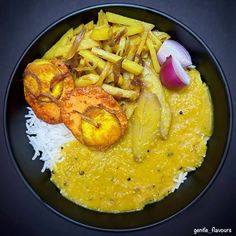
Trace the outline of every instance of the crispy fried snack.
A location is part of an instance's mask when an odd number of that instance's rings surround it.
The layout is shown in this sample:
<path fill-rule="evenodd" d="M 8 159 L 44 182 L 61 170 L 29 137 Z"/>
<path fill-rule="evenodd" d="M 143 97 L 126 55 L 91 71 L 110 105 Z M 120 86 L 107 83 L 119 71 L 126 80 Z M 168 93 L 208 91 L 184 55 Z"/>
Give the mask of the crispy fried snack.
<path fill-rule="evenodd" d="M 25 98 L 28 103 L 32 108 L 38 118 L 48 123 L 53 124 L 61 123 L 60 108 L 60 102 L 66 94 L 74 88 L 74 82 L 72 77 L 69 72 L 68 68 L 66 66 L 60 59 L 48 60 L 42 59 L 38 59 L 27 65 L 26 69 L 25 69 L 23 78 L 24 84 L 24 90 Z"/>
<path fill-rule="evenodd" d="M 72 132 L 77 139 L 82 143 L 86 145 L 94 148 L 100 150 L 104 149 L 116 142 L 124 133 L 127 127 L 127 119 L 122 109 L 116 100 L 110 95 L 104 91 L 101 87 L 97 86 L 88 86 L 84 87 L 79 87 L 68 93 L 61 103 L 61 115 L 62 119 L 65 124 Z"/>

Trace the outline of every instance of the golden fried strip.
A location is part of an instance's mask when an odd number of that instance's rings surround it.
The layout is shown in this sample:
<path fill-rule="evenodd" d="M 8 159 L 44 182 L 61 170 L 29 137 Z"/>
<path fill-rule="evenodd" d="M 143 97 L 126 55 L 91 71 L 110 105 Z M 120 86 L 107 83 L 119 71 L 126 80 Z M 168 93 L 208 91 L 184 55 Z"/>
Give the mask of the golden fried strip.
<path fill-rule="evenodd" d="M 122 68 L 135 75 L 138 75 L 142 73 L 143 69 L 143 67 L 137 63 L 133 61 L 126 59 L 125 58 L 122 62 Z M 117 55 L 98 48 L 92 48 L 92 52 L 96 54 L 104 59 L 113 63 L 115 63 L 122 59 L 123 58 Z"/>
<path fill-rule="evenodd" d="M 112 86 L 111 85 L 103 84 L 102 87 L 104 90 L 113 96 L 119 98 L 127 98 L 131 100 L 136 100 L 140 94 L 135 91 L 131 90 L 127 90 Z"/>
<path fill-rule="evenodd" d="M 132 18 L 127 17 L 117 14 L 109 12 L 106 12 L 106 16 L 108 21 L 109 22 L 117 24 L 128 25 L 132 26 L 133 25 L 141 24 L 148 29 L 151 30 L 156 26 L 154 25 L 153 24 L 142 21 L 137 20 Z"/>

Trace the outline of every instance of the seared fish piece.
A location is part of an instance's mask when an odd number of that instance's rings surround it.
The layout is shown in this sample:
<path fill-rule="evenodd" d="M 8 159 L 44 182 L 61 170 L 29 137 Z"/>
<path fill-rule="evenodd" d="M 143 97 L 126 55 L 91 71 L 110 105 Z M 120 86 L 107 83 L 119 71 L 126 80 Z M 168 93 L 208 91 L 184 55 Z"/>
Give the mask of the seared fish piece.
<path fill-rule="evenodd" d="M 66 126 L 70 129 L 73 134 L 81 143 L 99 150 L 105 149 L 117 141 L 124 133 L 127 127 L 127 120 L 126 116 L 124 112 L 118 103 L 111 95 L 104 91 L 101 87 L 97 86 L 86 86 L 84 87 L 79 87 L 68 93 L 61 103 L 61 115 L 62 119 Z"/>
<path fill-rule="evenodd" d="M 53 124 L 61 123 L 60 108 L 60 102 L 66 94 L 68 92 L 74 89 L 74 82 L 72 76 L 71 76 L 67 67 L 62 60 L 57 59 L 51 60 L 37 59 L 29 64 L 27 66 L 24 72 L 23 80 L 24 82 L 24 90 L 25 98 L 28 103 L 32 108 L 38 118 L 48 123 Z"/>

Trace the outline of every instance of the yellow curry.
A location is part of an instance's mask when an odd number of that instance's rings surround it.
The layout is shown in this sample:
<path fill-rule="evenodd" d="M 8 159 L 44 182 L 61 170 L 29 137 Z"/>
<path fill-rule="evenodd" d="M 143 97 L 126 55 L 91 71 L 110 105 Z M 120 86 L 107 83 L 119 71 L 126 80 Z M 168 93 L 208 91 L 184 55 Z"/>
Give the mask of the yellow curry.
<path fill-rule="evenodd" d="M 132 117 L 127 131 L 123 137 L 115 145 L 104 151 L 98 151 L 92 150 L 77 141 L 65 144 L 61 149 L 63 160 L 55 164 L 51 180 L 58 186 L 63 196 L 76 203 L 85 207 L 99 211 L 112 212 L 119 212 L 139 210 L 143 208 L 146 204 L 160 200 L 172 192 L 175 185 L 174 178 L 181 172 L 193 170 L 202 164 L 207 148 L 206 144 L 207 138 L 211 136 L 212 132 L 212 107 L 210 95 L 207 87 L 201 80 L 199 71 L 192 69 L 188 72 L 191 78 L 190 85 L 178 91 L 169 90 L 165 89 L 165 94 L 171 108 L 172 114 L 172 124 L 169 132 L 169 136 L 167 140 L 157 139 L 152 147 L 147 150 L 147 155 L 143 162 L 136 162 L 133 157 L 131 143 Z"/>

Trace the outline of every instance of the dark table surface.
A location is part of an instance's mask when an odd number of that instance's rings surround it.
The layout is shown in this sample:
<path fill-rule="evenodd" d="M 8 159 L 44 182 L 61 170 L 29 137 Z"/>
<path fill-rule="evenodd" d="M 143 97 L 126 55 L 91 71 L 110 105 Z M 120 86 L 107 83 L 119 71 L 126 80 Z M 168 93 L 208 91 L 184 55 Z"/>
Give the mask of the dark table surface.
<path fill-rule="evenodd" d="M 0 133 L 0 235 L 90 235 L 111 235 L 115 234 L 92 230 L 80 227 L 61 218 L 52 212 L 37 200 L 23 182 L 14 167 L 6 148 L 3 133 L 3 125 L 1 121 Z M 4 97 L 7 84 L 12 70 L 23 51 L 34 38 L 38 34 L 50 24 L 66 14 L 81 8 L 98 3 L 122 2 L 120 1 L 102 1 L 88 0 L 84 1 L 62 0 L 19 0 L 0 0 L 0 92 L 1 120 L 2 118 Z M 197 0 L 190 1 L 184 0 L 173 1 L 167 0 L 132 0 L 125 3 L 137 3 L 160 10 L 176 18 L 184 23 L 202 38 L 213 52 L 220 63 L 225 73 L 232 95 L 234 107 L 236 96 L 235 59 L 236 52 L 235 48 L 236 34 L 235 20 L 236 16 L 236 0 L 205 0 L 201 1 Z M 194 229 L 205 228 L 230 228 L 234 232 L 230 235 L 236 235 L 236 206 L 235 202 L 236 196 L 235 192 L 236 154 L 236 133 L 234 128 L 233 137 L 227 159 L 220 173 L 211 187 L 203 197 L 186 210 L 169 221 L 155 227 L 131 233 L 129 235 L 194 235 Z"/>

